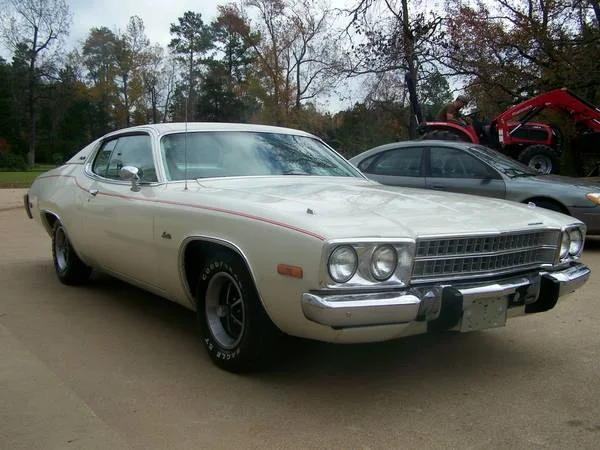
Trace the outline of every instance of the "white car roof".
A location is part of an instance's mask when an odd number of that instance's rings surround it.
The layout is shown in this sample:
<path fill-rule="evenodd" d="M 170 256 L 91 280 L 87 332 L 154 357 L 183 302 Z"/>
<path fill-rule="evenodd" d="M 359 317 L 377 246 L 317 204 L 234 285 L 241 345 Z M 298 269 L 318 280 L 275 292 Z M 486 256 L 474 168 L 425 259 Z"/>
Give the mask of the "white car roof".
<path fill-rule="evenodd" d="M 160 136 L 166 134 L 176 132 L 225 131 L 241 131 L 271 133 L 288 134 L 316 138 L 316 136 L 306 132 L 299 130 L 288 128 L 266 125 L 247 124 L 237 123 L 203 122 L 174 122 L 170 123 L 149 124 L 120 129 L 105 135 L 91 143 L 82 149 L 67 161 L 67 164 L 83 164 L 91 152 L 95 149 L 98 142 L 103 139 L 123 133 L 139 132 L 143 132 L 153 131 Z"/>
<path fill-rule="evenodd" d="M 173 132 L 181 132 L 214 131 L 240 131 L 263 132 L 309 136 L 315 137 L 309 133 L 302 131 L 288 128 L 266 125 L 235 123 L 205 122 L 175 122 L 171 123 L 164 123 L 143 125 L 119 130 L 108 134 L 108 136 L 122 132 L 129 132 L 154 130 L 159 134 L 163 134 Z"/>

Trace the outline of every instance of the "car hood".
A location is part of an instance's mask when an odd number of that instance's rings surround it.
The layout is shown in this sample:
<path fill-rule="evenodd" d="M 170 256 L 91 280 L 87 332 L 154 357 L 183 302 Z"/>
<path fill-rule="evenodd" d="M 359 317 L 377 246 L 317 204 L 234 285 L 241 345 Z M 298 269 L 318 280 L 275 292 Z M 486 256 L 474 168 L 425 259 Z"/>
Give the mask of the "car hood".
<path fill-rule="evenodd" d="M 541 175 L 523 179 L 530 179 L 536 182 L 557 185 L 557 184 L 580 188 L 585 190 L 588 192 L 600 192 L 600 178 L 580 178 L 556 175 Z"/>
<path fill-rule="evenodd" d="M 386 186 L 371 181 L 355 178 L 327 177 L 287 176 L 283 177 L 258 177 L 200 180 L 196 186 L 191 186 L 187 191 L 189 195 L 195 192 L 207 194 L 198 196 L 199 203 L 209 198 L 218 203 L 220 209 L 277 222 L 311 231 L 326 239 L 355 237 L 414 237 L 426 235 L 501 232 L 518 229 L 529 229 L 543 227 L 559 228 L 567 222 L 576 222 L 576 219 L 558 213 L 513 202 L 460 194 L 442 193 L 426 190 Z"/>

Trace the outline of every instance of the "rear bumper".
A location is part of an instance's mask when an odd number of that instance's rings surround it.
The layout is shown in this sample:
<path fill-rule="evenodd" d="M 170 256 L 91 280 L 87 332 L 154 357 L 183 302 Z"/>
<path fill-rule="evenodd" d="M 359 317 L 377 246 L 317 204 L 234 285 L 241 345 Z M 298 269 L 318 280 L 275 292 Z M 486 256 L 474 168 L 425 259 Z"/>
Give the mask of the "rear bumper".
<path fill-rule="evenodd" d="M 302 307 L 305 317 L 314 322 L 337 329 L 380 325 L 399 324 L 422 321 L 426 321 L 430 330 L 444 330 L 457 328 L 463 331 L 487 328 L 504 325 L 507 318 L 525 314 L 545 311 L 554 307 L 559 298 L 576 290 L 586 282 L 592 272 L 583 264 L 577 263 L 565 269 L 552 272 L 541 271 L 484 283 L 461 283 L 412 288 L 403 291 L 347 294 L 333 294 L 329 292 L 314 292 L 304 293 L 302 297 Z"/>

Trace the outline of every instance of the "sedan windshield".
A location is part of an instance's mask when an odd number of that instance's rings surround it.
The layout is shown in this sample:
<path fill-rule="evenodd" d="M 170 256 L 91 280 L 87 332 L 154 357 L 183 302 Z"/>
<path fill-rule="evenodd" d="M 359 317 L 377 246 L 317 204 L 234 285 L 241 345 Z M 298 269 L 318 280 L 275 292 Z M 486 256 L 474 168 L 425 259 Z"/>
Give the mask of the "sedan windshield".
<path fill-rule="evenodd" d="M 529 176 L 536 176 L 541 174 L 527 166 L 492 149 L 481 145 L 470 146 L 471 153 L 502 173 L 510 177 Z"/>
<path fill-rule="evenodd" d="M 328 176 L 361 177 L 360 173 L 339 155 L 315 138 L 290 134 L 237 131 L 209 131 L 167 134 L 161 138 L 161 155 L 168 180 L 176 180 L 213 177 L 278 175 L 305 175 Z"/>

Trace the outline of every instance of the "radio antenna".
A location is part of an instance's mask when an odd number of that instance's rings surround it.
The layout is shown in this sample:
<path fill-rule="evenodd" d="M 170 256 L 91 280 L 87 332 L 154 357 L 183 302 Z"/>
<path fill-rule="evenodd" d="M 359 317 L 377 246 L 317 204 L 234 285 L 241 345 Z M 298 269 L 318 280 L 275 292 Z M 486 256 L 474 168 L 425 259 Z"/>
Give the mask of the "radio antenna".
<path fill-rule="evenodd" d="M 189 97 L 191 93 L 191 88 L 185 102 L 185 118 L 184 141 L 184 179 L 185 177 L 184 186 L 184 190 L 188 190 L 188 107 Z"/>

